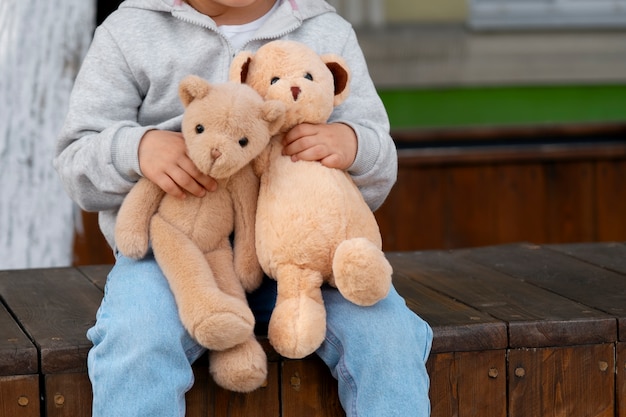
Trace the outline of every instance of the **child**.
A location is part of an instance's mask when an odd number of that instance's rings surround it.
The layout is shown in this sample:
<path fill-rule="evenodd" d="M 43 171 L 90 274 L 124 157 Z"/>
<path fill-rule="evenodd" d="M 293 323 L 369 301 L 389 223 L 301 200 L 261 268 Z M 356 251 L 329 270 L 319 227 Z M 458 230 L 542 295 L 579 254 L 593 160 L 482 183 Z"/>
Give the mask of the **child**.
<path fill-rule="evenodd" d="M 179 80 L 192 73 L 214 82 L 226 82 L 231 59 L 241 50 L 255 50 L 268 41 L 283 38 L 306 43 L 320 53 L 337 53 L 345 58 L 353 74 L 350 97 L 336 109 L 328 125 L 299 125 L 285 136 L 285 153 L 295 159 L 316 160 L 328 166 L 349 171 L 372 209 L 379 208 L 395 180 L 397 168 L 395 147 L 390 137 L 387 116 L 375 90 L 352 28 L 321 0 L 126 0 L 97 30 L 74 87 L 68 116 L 59 140 L 55 165 L 71 197 L 85 210 L 98 211 L 101 229 L 113 249 L 116 214 L 125 195 L 142 175 L 169 193 L 184 199 L 187 193 L 198 196 L 216 189 L 215 180 L 200 173 L 186 155 L 180 131 L 182 109 L 177 92 Z M 191 365 L 204 350 L 190 337 L 179 322 L 176 305 L 167 283 L 151 254 L 137 262 L 116 253 L 116 263 L 109 276 L 95 326 L 87 334 L 94 345 L 89 354 L 88 366 L 93 388 L 93 417 L 150 416 L 181 417 L 185 415 L 185 393 L 193 384 Z M 388 297 L 372 307 L 362 308 L 347 302 L 335 289 L 323 288 L 328 327 L 326 340 L 317 352 L 338 380 L 340 399 L 348 417 L 429 416 L 428 377 L 425 366 L 432 338 L 431 328 L 407 308 L 402 298 L 392 289 Z M 249 299 L 258 321 L 267 321 L 273 305 L 276 284 L 268 279 Z"/>

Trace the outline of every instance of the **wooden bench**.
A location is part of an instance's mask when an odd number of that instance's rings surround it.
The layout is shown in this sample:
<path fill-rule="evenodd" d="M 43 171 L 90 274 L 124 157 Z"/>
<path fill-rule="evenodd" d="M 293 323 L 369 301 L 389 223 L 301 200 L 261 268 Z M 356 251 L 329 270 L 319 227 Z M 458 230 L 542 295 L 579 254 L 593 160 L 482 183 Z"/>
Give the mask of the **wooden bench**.
<path fill-rule="evenodd" d="M 387 254 L 394 267 L 394 283 L 410 307 L 433 325 L 435 335 L 430 362 L 432 416 L 529 417 L 626 417 L 626 244 L 616 243 L 545 245 L 518 244 L 449 251 L 397 252 Z M 90 415 L 91 390 L 86 373 L 86 357 L 90 344 L 84 334 L 94 321 L 109 265 L 71 268 L 0 271 L 0 417 L 81 417 Z M 330 417 L 343 416 L 337 397 L 336 383 L 319 359 L 287 360 L 276 355 L 268 346 L 270 364 L 268 385 L 249 395 L 229 393 L 213 385 L 202 360 L 194 366 L 196 383 L 188 395 L 188 416 Z"/>

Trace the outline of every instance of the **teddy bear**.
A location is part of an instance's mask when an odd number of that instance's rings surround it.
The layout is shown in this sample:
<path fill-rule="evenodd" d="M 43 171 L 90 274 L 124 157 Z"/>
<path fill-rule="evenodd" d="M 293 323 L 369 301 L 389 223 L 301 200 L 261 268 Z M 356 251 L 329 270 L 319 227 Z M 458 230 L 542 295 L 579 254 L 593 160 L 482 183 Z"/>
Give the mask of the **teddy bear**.
<path fill-rule="evenodd" d="M 360 306 L 371 306 L 387 295 L 391 284 L 392 268 L 381 250 L 382 241 L 375 217 L 347 172 L 323 166 L 320 162 L 294 161 L 282 154 L 281 134 L 272 138 L 266 150 L 252 163 L 261 180 L 256 220 L 256 246 L 258 258 L 265 273 L 277 281 L 277 301 L 268 326 L 268 337 L 275 350 L 287 358 L 301 358 L 314 352 L 323 342 L 326 332 L 326 313 L 320 288 L 326 283 L 336 287 L 345 298 Z M 320 55 L 300 42 L 279 40 L 267 43 L 255 52 L 241 52 L 234 58 L 230 71 L 230 80 L 248 84 L 267 100 L 281 100 L 286 106 L 286 116 L 280 130 L 283 134 L 299 123 L 326 123 L 335 107 L 345 100 L 349 93 L 350 72 L 344 58 L 333 54 Z"/>
<path fill-rule="evenodd" d="M 217 191 L 207 192 L 202 199 L 188 194 L 182 199 L 164 193 L 157 185 L 145 178 L 140 179 L 125 198 L 118 213 L 115 234 L 117 248 L 126 257 L 142 259 L 151 247 L 157 261 L 167 279 L 177 304 L 181 321 L 192 337 L 209 350 L 210 372 L 217 384 L 232 391 L 249 392 L 259 387 L 266 379 L 267 363 L 266 354 L 254 335 L 254 317 L 247 303 L 245 292 L 260 286 L 263 275 L 255 253 L 254 223 L 259 181 L 249 164 L 268 144 L 270 137 L 277 132 L 284 119 L 284 105 L 278 101 L 265 101 L 249 86 L 235 83 L 211 84 L 199 77 L 191 75 L 181 81 L 179 88 L 180 98 L 185 108 L 182 123 L 182 132 L 189 157 L 202 172 L 217 180 Z M 231 245 L 230 236 L 234 231 L 234 241 Z"/>

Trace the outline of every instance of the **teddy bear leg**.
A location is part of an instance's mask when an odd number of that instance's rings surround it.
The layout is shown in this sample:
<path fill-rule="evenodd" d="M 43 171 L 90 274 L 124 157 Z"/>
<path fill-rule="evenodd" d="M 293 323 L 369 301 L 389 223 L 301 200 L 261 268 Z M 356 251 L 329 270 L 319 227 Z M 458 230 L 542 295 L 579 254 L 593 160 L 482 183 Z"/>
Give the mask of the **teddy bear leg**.
<path fill-rule="evenodd" d="M 214 274 L 200 249 L 181 232 L 156 215 L 152 221 L 151 232 L 155 257 L 166 277 L 176 300 L 181 321 L 193 338 L 208 349 L 223 350 L 241 343 L 253 334 L 254 326 L 254 317 L 246 301 L 225 293 L 217 285 Z"/>
<path fill-rule="evenodd" d="M 211 351 L 209 355 L 210 368 L 210 372 L 213 378 L 218 385 L 231 391 L 247 393 L 259 388 L 266 381 L 267 375 L 267 360 L 265 352 L 254 336 L 251 336 L 243 343 L 226 350 L 220 351 Z"/>
<path fill-rule="evenodd" d="M 302 358 L 314 352 L 324 340 L 326 332 L 326 313 L 321 293 L 322 277 L 319 272 L 300 268 L 294 265 L 278 267 L 276 275 L 277 285 L 277 296 L 276 305 L 271 316 L 268 329 L 268 336 L 272 345 L 278 353 L 285 357 L 292 358 Z"/>
<path fill-rule="evenodd" d="M 332 270 L 333 270 L 334 284 L 345 298 L 358 305 L 365 306 L 372 305 L 384 298 L 388 294 L 391 284 L 392 268 L 382 251 L 376 245 L 366 238 L 354 238 L 340 242 L 334 254 Z"/>

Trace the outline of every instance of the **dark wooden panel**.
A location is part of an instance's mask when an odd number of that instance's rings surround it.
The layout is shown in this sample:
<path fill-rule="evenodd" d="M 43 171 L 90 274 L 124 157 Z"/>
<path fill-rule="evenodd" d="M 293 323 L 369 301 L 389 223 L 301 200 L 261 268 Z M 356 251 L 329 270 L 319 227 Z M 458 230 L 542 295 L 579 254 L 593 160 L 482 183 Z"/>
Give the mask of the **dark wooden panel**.
<path fill-rule="evenodd" d="M 521 281 L 458 256 L 454 252 L 428 251 L 413 253 L 409 256 L 402 254 L 389 254 L 393 266 L 414 280 L 440 293 L 508 323 L 509 347 L 539 347 L 611 342 L 616 340 L 615 318 L 545 290 Z"/>
<path fill-rule="evenodd" d="M 617 318 L 620 331 L 620 338 L 624 338 L 624 330 L 626 326 L 626 279 L 624 275 L 605 269 L 596 266 L 550 249 L 535 245 L 519 244 L 488 247 L 465 251 L 463 256 L 515 277 L 529 282 L 606 313 Z"/>
<path fill-rule="evenodd" d="M 446 215 L 446 229 L 445 242 L 447 248 L 453 248 L 485 245 L 495 240 L 495 223 L 487 219 L 495 219 L 495 207 L 494 200 L 498 197 L 494 193 L 495 173 L 493 168 L 489 165 L 479 165 L 477 166 L 462 166 L 450 168 L 448 172 L 445 193 L 443 210 Z"/>
<path fill-rule="evenodd" d="M 439 248 L 444 246 L 446 222 L 443 210 L 443 192 L 445 180 L 445 171 L 436 167 L 434 168 L 427 167 L 414 169 L 400 169 L 398 173 L 398 180 L 384 204 L 375 214 L 380 227 L 384 250 L 398 250 L 402 248 L 420 249 Z"/>
<path fill-rule="evenodd" d="M 485 244 L 490 244 L 517 241 L 543 242 L 547 240 L 545 222 L 546 222 L 545 209 L 546 202 L 542 191 L 545 187 L 545 179 L 542 165 L 538 163 L 530 163 L 526 164 L 496 164 L 495 182 L 490 190 L 494 197 L 493 202 L 495 206 L 493 221 L 495 229 L 494 236 Z M 484 216 L 481 223 L 488 222 L 489 218 Z M 471 246 L 476 246 L 473 240 Z M 481 233 L 480 228 L 476 233 Z M 488 183 L 482 186 L 487 187 Z"/>
<path fill-rule="evenodd" d="M 110 264 L 115 261 L 112 250 L 104 238 L 100 230 L 98 223 L 98 213 L 82 211 L 81 214 L 83 223 L 81 231 L 76 231 L 74 238 L 74 258 L 73 265 L 83 265 L 106 264 Z"/>
<path fill-rule="evenodd" d="M 329 370 L 318 357 L 311 357 L 304 360 L 284 360 L 281 377 L 282 382 L 281 391 L 282 417 L 346 417 L 340 404 L 337 392 L 337 382 L 331 375 Z"/>
<path fill-rule="evenodd" d="M 92 414 L 91 410 L 92 404 L 92 392 L 90 382 L 86 373 L 69 373 L 65 374 L 53 374 L 45 376 L 45 407 L 47 417 L 90 417 Z"/>
<path fill-rule="evenodd" d="M 594 207 L 596 203 L 594 191 L 594 165 L 590 162 L 552 162 L 544 164 L 545 187 L 543 191 L 546 204 L 545 209 L 547 236 L 545 241 L 536 243 L 552 243 L 590 241 L 595 240 L 594 217 Z M 527 206 L 526 210 L 533 210 L 533 207 Z"/>
<path fill-rule="evenodd" d="M 509 351 L 509 417 L 551 417 L 556 416 L 579 417 L 615 417 L 614 370 L 614 344 L 562 348 L 516 349 Z"/>
<path fill-rule="evenodd" d="M 492 417 L 503 417 L 507 416 L 506 383 L 506 350 L 495 350 L 493 351 L 442 353 L 431 355 L 427 364 L 431 382 L 430 393 L 432 417 L 458 417 L 469 416 Z"/>
<path fill-rule="evenodd" d="M 86 355 L 92 344 L 86 339 L 86 331 L 95 323 L 95 315 L 103 293 L 74 268 L 54 268 L 50 269 L 16 270 L 0 272 L 0 293 L 28 334 L 40 350 L 40 373 L 45 374 L 64 372 L 86 372 Z"/>
<path fill-rule="evenodd" d="M 411 259 L 420 253 L 401 253 L 388 253 L 387 256 L 394 269 L 393 282 L 399 294 L 405 298 L 407 306 L 430 324 L 434 334 L 432 349 L 432 353 L 443 352 L 503 349 L 508 346 L 506 323 L 457 301 L 447 296 L 426 287 L 413 278 L 414 271 Z"/>
<path fill-rule="evenodd" d="M 0 376 L 5 375 L 10 376 L 17 375 L 36 374 L 39 368 L 38 363 L 38 356 L 36 348 L 24 333 L 6 309 L 3 304 L 0 304 Z M 0 290 L 0 296 L 4 295 Z"/>
<path fill-rule="evenodd" d="M 597 234 L 596 239 L 600 241 L 613 241 L 626 240 L 626 193 L 624 179 L 626 176 L 626 163 L 620 159 L 615 159 L 606 161 L 598 161 L 596 168 L 596 181 L 595 185 L 596 193 L 594 200 L 597 202 Z"/>
<path fill-rule="evenodd" d="M 190 390 L 186 394 L 186 412 L 185 417 L 205 417 L 214 416 L 211 405 L 214 404 L 214 385 L 211 380 L 207 366 L 204 364 L 199 366 L 195 365 L 193 366 L 194 378 L 194 384 Z"/>
<path fill-rule="evenodd" d="M 0 376 L 0 417 L 40 417 L 40 402 L 39 379 L 38 375 L 24 375 L 20 376 Z"/>
<path fill-rule="evenodd" d="M 616 387 L 617 413 L 617 417 L 626 417 L 626 343 L 617 343 L 617 349 L 616 376 L 617 380 Z"/>
<path fill-rule="evenodd" d="M 218 387 L 211 381 L 209 381 L 209 386 L 213 392 L 214 403 L 210 404 L 208 417 L 280 417 L 279 389 L 280 385 L 279 366 L 279 362 L 269 362 L 268 367 L 268 374 L 267 385 L 247 394 L 236 393 L 227 391 Z"/>

